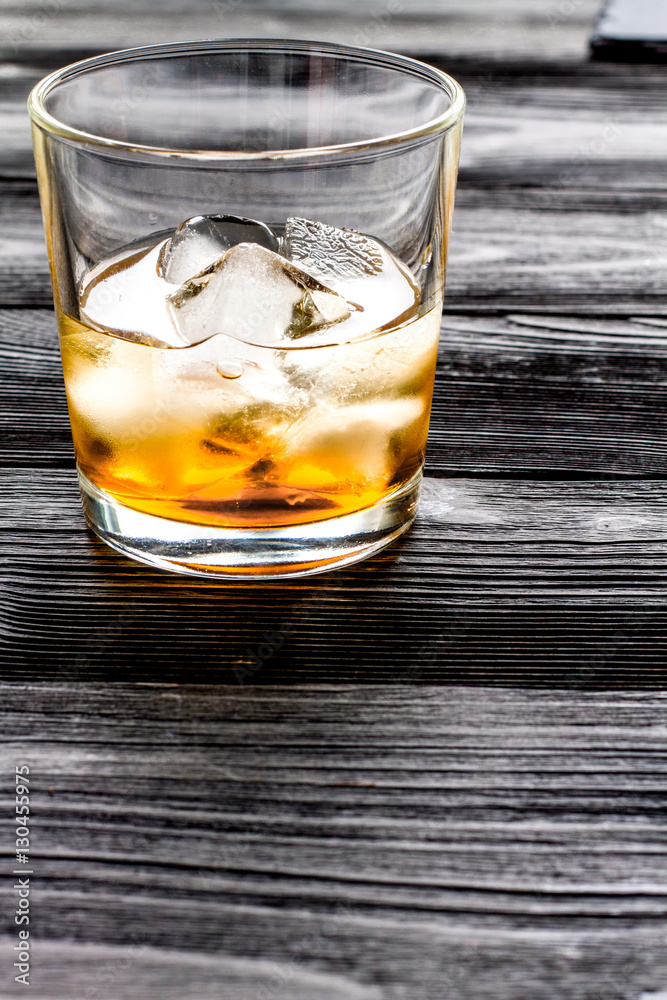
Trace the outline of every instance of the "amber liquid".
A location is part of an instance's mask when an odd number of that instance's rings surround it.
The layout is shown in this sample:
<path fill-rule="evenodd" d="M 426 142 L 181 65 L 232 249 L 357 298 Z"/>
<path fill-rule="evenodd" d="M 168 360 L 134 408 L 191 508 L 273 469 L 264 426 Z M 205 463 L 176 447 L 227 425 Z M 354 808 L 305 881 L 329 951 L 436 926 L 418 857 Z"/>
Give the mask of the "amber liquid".
<path fill-rule="evenodd" d="M 162 517 L 202 525 L 237 527 L 288 526 L 330 518 L 372 506 L 407 483 L 422 467 L 428 428 L 440 316 L 437 309 L 411 322 L 358 343 L 294 350 L 235 344 L 230 362 L 229 338 L 219 338 L 182 350 L 144 346 L 97 331 L 62 313 L 59 318 L 62 358 L 77 462 L 89 481 L 128 507 Z"/>

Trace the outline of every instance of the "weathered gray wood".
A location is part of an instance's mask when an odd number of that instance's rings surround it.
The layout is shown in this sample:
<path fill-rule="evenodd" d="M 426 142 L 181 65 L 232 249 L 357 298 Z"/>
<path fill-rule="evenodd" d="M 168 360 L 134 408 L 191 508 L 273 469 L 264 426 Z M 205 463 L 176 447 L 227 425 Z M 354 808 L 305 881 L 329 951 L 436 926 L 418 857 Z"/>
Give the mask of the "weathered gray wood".
<path fill-rule="evenodd" d="M 92 993 L 100 1000 L 134 1000 L 140 987 L 142 1000 L 181 1000 L 191 993 L 195 983 L 197 1000 L 219 1000 L 220 996 L 241 1000 L 256 1000 L 264 995 L 293 1000 L 382 1000 L 383 994 L 378 988 L 355 982 L 353 970 L 345 976 L 318 972 L 303 960 L 296 960 L 287 955 L 283 961 L 270 961 L 253 958 L 240 958 L 137 945 L 115 946 L 59 942 L 40 942 L 38 967 L 31 982 L 32 994 L 43 1000 L 72 1000 L 74 989 L 80 988 L 82 998 Z M 17 987 L 1 994 L 2 1000 L 22 995 Z M 316 933 L 304 931 L 303 940 L 317 941 Z"/>
<path fill-rule="evenodd" d="M 136 679 L 170 678 L 178 681 L 220 679 L 246 684 L 359 678 L 391 681 L 466 678 L 544 684 L 659 684 L 667 656 L 667 491 L 663 483 L 557 483 L 426 481 L 419 519 L 406 537 L 372 560 L 315 580 L 256 585 L 186 580 L 132 563 L 94 540 L 85 528 L 71 471 L 3 473 L 2 503 L 3 515 L 0 621 L 6 671 L 18 667 L 37 676 L 107 677 L 129 667 Z"/>
<path fill-rule="evenodd" d="M 502 189 L 516 185 L 525 186 L 537 205 L 548 210 L 563 192 L 572 191 L 575 198 L 588 190 L 625 202 L 625 192 L 643 192 L 649 197 L 653 189 L 664 189 L 665 176 L 660 167 L 661 155 L 658 146 L 664 119 L 664 105 L 660 97 L 664 83 L 664 71 L 648 66 L 624 67 L 581 63 L 574 68 L 559 64 L 543 68 L 540 73 L 490 65 L 488 73 L 475 75 L 464 66 L 453 68 L 468 96 L 461 161 L 460 181 L 464 184 L 487 184 Z"/>
<path fill-rule="evenodd" d="M 667 476 L 667 427 L 663 402 L 667 373 L 667 329 L 640 321 L 546 317 L 512 314 L 505 318 L 458 315 L 447 310 L 443 322 L 426 467 L 429 474 L 476 473 L 508 475 L 553 475 L 563 478 L 590 475 Z M 73 457 L 54 315 L 45 311 L 0 310 L 0 430 L 0 464 L 9 467 L 72 467 Z"/>
<path fill-rule="evenodd" d="M 538 205 L 547 207 L 565 189 L 598 191 L 602 185 L 618 192 L 665 188 L 662 136 L 666 121 L 663 72 L 653 67 L 623 67 L 552 62 L 540 67 L 539 76 L 529 67 L 508 63 L 488 63 L 481 72 L 477 60 L 429 57 L 463 84 L 468 100 L 461 163 L 460 182 L 506 187 L 519 184 L 548 190 L 532 191 Z M 63 54 L 46 64 L 12 63 L 4 68 L 0 101 L 0 115 L 4 130 L 0 161 L 0 177 L 35 177 L 26 100 L 31 87 L 48 71 L 71 61 L 72 55 Z"/>
<path fill-rule="evenodd" d="M 437 531 L 450 541 L 513 543 L 519 548 L 522 543 L 535 543 L 550 547 L 561 546 L 566 561 L 569 554 L 575 561 L 581 546 L 598 547 L 599 567 L 614 561 L 616 546 L 655 543 L 655 549 L 643 549 L 642 557 L 648 564 L 652 555 L 661 559 L 663 542 L 667 541 L 667 484 L 661 481 L 575 482 L 544 482 L 488 480 L 427 479 L 424 485 L 421 512 L 425 531 Z M 29 530 L 24 518 L 30 518 L 30 531 L 77 532 L 83 524 L 76 500 L 76 476 L 70 470 L 5 470 L 5 482 L 0 499 L 0 529 Z M 48 490 L 49 504 L 42 502 Z M 523 555 L 517 562 L 517 567 L 525 561 Z"/>
<path fill-rule="evenodd" d="M 237 0 L 205 0 L 195 5 L 179 0 L 161 4 L 159 18 L 150 0 L 88 0 L 85 5 L 73 6 L 66 0 L 25 0 L 21 2 L 3 2 L 1 51 L 5 58 L 17 60 L 50 51 L 87 49 L 101 51 L 162 42 L 217 37 L 256 37 L 303 38 L 449 56 L 468 55 L 480 61 L 506 57 L 519 61 L 536 61 L 553 57 L 576 59 L 585 56 L 587 37 L 598 8 L 597 0 L 582 0 L 570 9 L 558 3 L 537 9 L 531 0 L 513 0 L 500 5 L 492 0 L 477 0 L 473 5 L 461 0 L 341 0 L 333 6 L 320 0 L 252 0 L 248 3 Z"/>
<path fill-rule="evenodd" d="M 0 303 L 17 307 L 0 312 L 0 677 L 0 758 L 6 775 L 20 756 L 33 768 L 34 950 L 32 995 L 39 1000 L 282 1000 L 663 1000 L 667 972 L 664 808 L 667 771 L 664 678 L 667 655 L 667 487 L 664 482 L 539 482 L 544 477 L 666 474 L 664 401 L 667 354 L 664 272 L 664 78 L 660 70 L 585 64 L 581 59 L 597 0 L 536 6 L 532 0 L 330 4 L 323 0 L 183 1 L 116 0 L 73 5 L 67 0 L 14 0 L 1 8 L 2 85 Z M 132 564 L 90 537 L 79 511 L 52 313 L 46 267 L 23 101 L 41 73 L 83 55 L 127 44 L 216 34 L 297 35 L 375 44 L 434 57 L 463 81 L 470 97 L 429 453 L 430 472 L 531 476 L 533 481 L 427 480 L 419 520 L 405 539 L 367 563 L 321 578 L 256 586 L 187 580 Z M 11 984 L 11 921 L 1 942 L 0 1000 L 26 994 Z M 15 899 L 5 880 L 2 903 Z"/>
<path fill-rule="evenodd" d="M 490 191 L 465 185 L 459 190 L 450 250 L 446 304 L 449 309 L 480 311 L 530 309 L 539 312 L 605 312 L 610 315 L 663 314 L 667 311 L 667 292 L 664 281 L 664 241 L 659 212 L 667 196 L 658 193 L 627 195 L 620 208 L 614 195 L 601 198 L 565 188 L 552 191 L 523 189 Z M 5 192 L 3 234 L 0 240 L 0 306 L 51 307 L 52 299 L 41 217 L 35 190 L 28 189 L 15 198 L 12 184 Z"/>
<path fill-rule="evenodd" d="M 345 1000 L 666 1000 L 665 878 L 667 490 L 665 481 L 540 482 L 542 476 L 666 475 L 664 402 L 667 355 L 664 268 L 664 76 L 660 70 L 585 64 L 582 58 L 598 0 L 497 2 L 268 0 L 165 0 L 158 11 L 150 0 L 11 0 L 0 8 L 1 84 L 0 303 L 0 364 L 0 677 L 0 757 L 5 775 L 26 758 L 32 773 L 35 953 L 31 994 L 39 1000 Z M 50 69 L 83 55 L 129 44 L 219 34 L 308 36 L 383 46 L 433 57 L 463 81 L 470 97 L 429 453 L 430 472 L 532 477 L 531 481 L 426 480 L 419 521 L 404 539 L 371 561 L 329 576 L 256 586 L 183 579 L 130 563 L 91 538 L 79 510 L 52 317 L 46 265 L 23 102 L 32 83 Z M 11 981 L 11 919 L 1 940 L 0 1000 L 26 994 Z M 15 902 L 7 879 L 2 902 Z"/>
<path fill-rule="evenodd" d="M 399 686 L 293 686 L 288 689 L 80 683 L 2 686 L 4 769 L 26 759 L 31 770 L 35 833 L 34 931 L 41 944 L 35 954 L 33 989 L 39 1000 L 67 1000 L 99 985 L 104 1000 L 137 996 L 180 1000 L 185 983 L 201 997 L 309 997 L 313 1000 L 390 1000 L 460 998 L 613 997 L 625 1000 L 659 991 L 667 971 L 667 946 L 662 931 L 667 893 L 663 813 L 666 762 L 665 693 L 597 693 Z M 21 995 L 5 987 L 2 998 Z"/>

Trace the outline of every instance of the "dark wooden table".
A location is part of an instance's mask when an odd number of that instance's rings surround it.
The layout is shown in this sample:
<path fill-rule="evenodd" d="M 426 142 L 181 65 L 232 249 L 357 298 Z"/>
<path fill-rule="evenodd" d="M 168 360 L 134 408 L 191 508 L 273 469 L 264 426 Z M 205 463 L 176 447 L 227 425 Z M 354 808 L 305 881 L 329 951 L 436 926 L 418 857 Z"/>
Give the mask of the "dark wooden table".
<path fill-rule="evenodd" d="M 595 0 L 345 0 L 203 0 L 104 0 L 5 0 L 0 7 L 0 379 L 0 518 L 0 745 L 6 776 L 25 759 L 31 780 L 31 987 L 14 983 L 14 794 L 4 800 L 0 1000 L 27 995 L 43 1000 L 650 1000 L 667 999 L 667 692 L 667 419 L 667 68 L 590 62 L 586 43 L 599 5 Z M 418 521 L 407 537 L 374 559 L 331 575 L 261 586 L 210 583 L 155 572 L 114 554 L 87 531 L 79 507 L 25 107 L 26 92 L 45 72 L 86 55 L 134 44 L 219 35 L 312 37 L 392 48 L 429 59 L 462 81 L 469 98 L 424 497 Z"/>

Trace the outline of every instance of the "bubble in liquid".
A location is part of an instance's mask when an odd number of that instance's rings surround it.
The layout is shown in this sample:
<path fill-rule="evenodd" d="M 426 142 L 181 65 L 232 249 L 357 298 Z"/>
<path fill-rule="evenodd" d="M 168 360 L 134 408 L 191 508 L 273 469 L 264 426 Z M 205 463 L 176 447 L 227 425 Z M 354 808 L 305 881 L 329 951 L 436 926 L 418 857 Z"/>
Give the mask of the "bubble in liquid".
<path fill-rule="evenodd" d="M 235 379 L 241 376 L 244 371 L 244 367 L 242 363 L 238 361 L 231 360 L 219 363 L 217 367 L 217 372 L 224 378 L 231 379 Z"/>

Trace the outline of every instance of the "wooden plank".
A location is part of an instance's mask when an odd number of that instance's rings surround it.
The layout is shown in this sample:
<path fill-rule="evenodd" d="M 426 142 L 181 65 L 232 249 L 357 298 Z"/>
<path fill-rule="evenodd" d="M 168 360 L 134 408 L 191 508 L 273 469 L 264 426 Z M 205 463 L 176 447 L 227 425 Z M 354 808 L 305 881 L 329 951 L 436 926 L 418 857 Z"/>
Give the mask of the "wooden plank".
<path fill-rule="evenodd" d="M 3 3 L 3 33 L 1 55 L 8 60 L 28 59 L 34 54 L 57 50 L 70 54 L 83 48 L 98 52 L 161 42 L 217 37 L 302 38 L 361 45 L 413 53 L 436 53 L 450 57 L 465 55 L 481 60 L 508 58 L 518 61 L 553 57 L 576 59 L 585 55 L 588 35 L 598 8 L 597 0 L 581 0 L 570 9 L 556 2 L 537 11 L 531 0 L 514 0 L 499 5 L 492 0 L 478 0 L 473 6 L 463 0 L 409 0 L 339 0 L 334 9 L 322 0 L 252 0 L 241 4 L 238 0 L 206 0 L 193 6 L 184 0 L 172 0 L 161 5 L 159 19 L 150 0 L 87 0 L 85 5 L 75 5 L 69 0 L 23 0 Z"/>
<path fill-rule="evenodd" d="M 636 321 L 510 314 L 507 318 L 464 316 L 447 311 L 443 321 L 426 466 L 429 475 L 468 474 L 569 478 L 622 475 L 667 476 L 667 432 L 663 404 L 667 350 L 665 328 Z M 0 464 L 8 468 L 72 468 L 73 457 L 53 314 L 45 311 L 0 310 L 0 387 L 2 392 Z"/>
<path fill-rule="evenodd" d="M 431 56 L 431 61 L 448 71 L 462 83 L 468 98 L 460 177 L 461 182 L 505 187 L 520 184 L 551 189 L 540 194 L 543 203 L 562 189 L 599 190 L 601 185 L 619 192 L 666 188 L 661 137 L 667 118 L 663 97 L 664 75 L 654 67 L 623 67 L 595 64 L 548 61 L 535 67 L 510 63 L 484 64 L 482 72 L 477 59 L 443 59 Z M 56 69 L 71 58 L 61 53 L 60 62 L 11 63 L 3 68 L 0 120 L 3 126 L 3 145 L 0 151 L 0 177 L 35 177 L 26 101 L 29 91 L 48 69 Z"/>
<path fill-rule="evenodd" d="M 21 182 L 8 185 L 0 184 L 0 304 L 9 306 L 52 307 L 53 299 L 50 290 L 49 270 L 39 202 L 35 183 Z"/>
<path fill-rule="evenodd" d="M 597 0 L 534 7 L 532 0 L 391 4 L 378 0 L 332 5 L 320 0 L 208 0 L 196 5 L 164 0 L 159 24 L 150 1 L 11 0 L 2 11 L 4 129 L 0 303 L 16 307 L 0 312 L 0 424 L 0 678 L 0 760 L 10 773 L 19 757 L 31 762 L 35 878 L 33 991 L 40 1000 L 176 1000 L 188 995 L 239 1000 L 547 1000 L 665 1000 L 667 891 L 664 830 L 667 505 L 663 481 L 539 482 L 540 476 L 665 476 L 664 252 L 662 247 L 664 82 L 658 71 L 578 65 Z M 406 538 L 371 561 L 321 578 L 264 585 L 218 584 L 168 575 L 128 562 L 90 537 L 78 507 L 53 321 L 48 284 L 22 102 L 32 74 L 99 46 L 236 31 L 338 38 L 400 48 L 458 63 L 471 96 L 429 456 L 430 472 L 534 477 L 534 482 L 427 479 L 419 520 Z M 23 992 L 5 976 L 0 1000 Z M 4 934 L 0 947 L 8 957 L 15 940 Z"/>
<path fill-rule="evenodd" d="M 667 303 L 663 283 L 664 261 L 661 236 L 657 231 L 656 214 L 662 196 L 654 192 L 651 208 L 641 196 L 634 202 L 629 194 L 621 206 L 612 207 L 613 193 L 590 208 L 579 205 L 579 192 L 567 188 L 543 192 L 523 189 L 491 191 L 462 186 L 455 213 L 448 274 L 447 302 L 450 309 L 497 310 L 528 309 L 539 311 L 621 314 L 663 314 Z"/>
<path fill-rule="evenodd" d="M 0 152 L 0 176 L 35 177 L 35 171 L 32 147 L 30 122 L 27 110 L 27 100 L 30 90 L 50 69 L 59 67 L 48 65 L 23 65 L 6 62 L 2 68 L 2 88 L 0 94 L 0 119 L 3 131 L 3 143 Z"/>
<path fill-rule="evenodd" d="M 667 202 L 667 194 L 659 192 L 628 193 L 620 206 L 614 193 L 604 196 L 568 189 L 514 189 L 510 191 L 462 186 L 457 197 L 447 283 L 447 306 L 451 310 L 564 312 L 663 315 L 667 312 L 667 294 L 663 280 L 665 263 L 660 211 Z M 37 193 L 27 184 L 15 197 L 14 184 L 4 191 L 3 228 L 0 238 L 0 307 L 51 307 L 52 299 Z"/>
<path fill-rule="evenodd" d="M 310 997 L 314 1000 L 442 1000 L 442 996 L 527 1000 L 536 996 L 632 998 L 658 992 L 667 972 L 667 946 L 662 931 L 667 895 L 662 807 L 666 766 L 665 692 L 516 691 L 499 688 L 325 685 L 258 688 L 78 683 L 3 685 L 3 767 L 13 770 L 17 758 L 29 762 L 34 816 L 34 931 L 41 943 L 33 965 L 33 988 L 41 1000 L 63 1000 L 82 995 L 96 966 L 105 999 L 141 996 L 177 998 L 196 981 L 198 997 Z"/>
<path fill-rule="evenodd" d="M 458 317 L 446 310 L 443 322 L 428 455 L 428 470 L 433 474 L 453 473 L 458 469 L 485 473 L 534 475 L 551 470 L 558 478 L 574 473 L 664 475 L 667 470 L 663 448 L 666 428 L 660 401 L 664 392 L 666 339 L 664 327 L 651 327 L 639 321 L 621 321 L 509 314 L 506 318 Z"/>
<path fill-rule="evenodd" d="M 664 87 L 664 72 L 650 67 L 623 67 L 583 63 L 573 66 L 547 64 L 536 70 L 491 65 L 487 72 L 480 74 L 476 66 L 453 66 L 453 73 L 464 87 L 468 98 L 461 158 L 460 184 L 500 187 L 525 186 L 535 199 L 535 205 L 548 209 L 564 192 L 598 191 L 603 197 L 611 192 L 623 203 L 627 192 L 637 193 L 663 189 L 665 180 L 658 143 L 664 123 L 664 104 L 659 97 Z"/>
<path fill-rule="evenodd" d="M 384 995 L 379 988 L 356 982 L 352 970 L 346 975 L 325 974 L 316 970 L 316 964 L 286 956 L 284 961 L 268 961 L 257 957 L 241 958 L 184 952 L 177 947 L 166 949 L 130 944 L 125 946 L 41 941 L 39 962 L 30 982 L 33 988 L 37 985 L 39 1000 L 70 1000 L 82 990 L 93 992 L 103 1000 L 135 1000 L 138 987 L 146 1000 L 181 1000 L 191 992 L 196 981 L 197 1000 L 218 1000 L 223 995 L 239 1000 L 255 1000 L 265 994 L 283 1000 L 322 1000 L 381 1000 Z M 318 931 L 303 931 L 304 940 L 318 941 Z M 2 994 L 3 1000 L 21 995 L 15 987 Z M 4 941 L 8 956 L 14 942 Z M 142 940 L 136 933 L 131 940 Z"/>
<path fill-rule="evenodd" d="M 427 480 L 416 526 L 401 541 L 369 561 L 321 578 L 252 585 L 186 579 L 132 563 L 95 540 L 84 527 L 73 473 L 65 470 L 4 472 L 1 499 L 3 514 L 0 625 L 4 646 L 2 676 L 13 676 L 17 666 L 27 675 L 91 678 L 155 679 L 156 668 L 162 680 L 226 680 L 231 683 L 288 683 L 301 680 L 454 680 L 580 685 L 648 685 L 660 683 L 667 654 L 667 504 L 663 483 L 545 483 L 457 480 Z"/>

